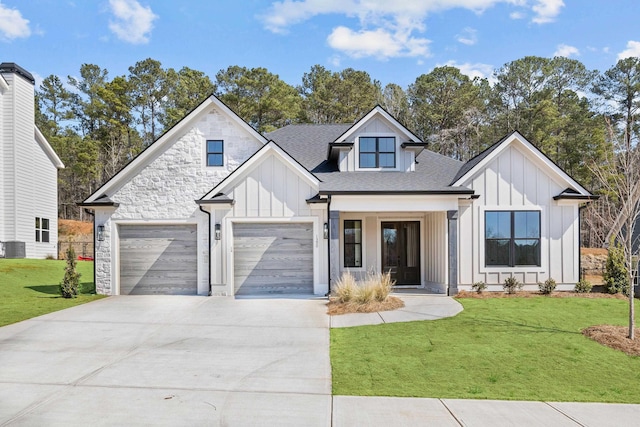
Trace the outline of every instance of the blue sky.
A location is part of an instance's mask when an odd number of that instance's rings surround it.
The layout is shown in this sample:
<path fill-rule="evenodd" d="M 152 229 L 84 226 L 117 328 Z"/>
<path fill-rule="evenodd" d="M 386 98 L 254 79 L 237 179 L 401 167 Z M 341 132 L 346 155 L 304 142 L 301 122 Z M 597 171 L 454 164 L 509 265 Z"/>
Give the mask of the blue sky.
<path fill-rule="evenodd" d="M 510 61 L 531 55 L 551 57 L 557 55 L 578 59 L 590 69 L 607 70 L 623 57 L 640 55 L 640 32 L 637 28 L 640 9 L 636 0 L 236 0 L 0 0 L 0 62 L 16 62 L 34 74 L 38 80 L 52 74 L 77 76 L 82 63 L 92 63 L 108 69 L 110 77 L 127 74 L 129 65 L 149 57 L 159 60 L 165 68 L 186 66 L 203 71 L 214 80 L 216 72 L 229 66 L 264 67 L 290 84 L 297 85 L 315 63 L 336 71 L 349 67 L 365 71 L 384 84 L 397 83 L 406 88 L 420 75 L 442 65 L 453 65 L 472 76 L 490 77 L 493 70 Z"/>

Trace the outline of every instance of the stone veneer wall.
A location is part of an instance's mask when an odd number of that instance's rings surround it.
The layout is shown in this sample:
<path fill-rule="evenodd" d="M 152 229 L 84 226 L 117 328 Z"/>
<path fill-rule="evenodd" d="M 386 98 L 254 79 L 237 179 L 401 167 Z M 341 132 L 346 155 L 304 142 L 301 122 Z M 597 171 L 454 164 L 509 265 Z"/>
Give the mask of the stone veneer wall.
<path fill-rule="evenodd" d="M 198 255 L 199 271 L 204 270 L 199 267 L 208 263 L 208 242 L 207 223 L 208 217 L 200 211 L 194 201 L 202 197 L 261 147 L 261 143 L 225 115 L 213 108 L 200 119 L 197 123 L 132 179 L 113 194 L 109 194 L 110 198 L 120 206 L 116 209 L 96 209 L 96 225 L 105 224 L 105 241 L 96 243 L 96 289 L 98 293 L 109 294 L 113 292 L 111 280 L 112 274 L 113 249 L 111 239 L 115 220 L 156 220 L 195 221 L 198 226 L 199 248 L 203 248 Z M 207 167 L 205 161 L 205 143 L 206 139 L 220 139 L 224 141 L 225 167 Z M 199 274 L 199 291 L 207 287 L 206 274 Z"/>

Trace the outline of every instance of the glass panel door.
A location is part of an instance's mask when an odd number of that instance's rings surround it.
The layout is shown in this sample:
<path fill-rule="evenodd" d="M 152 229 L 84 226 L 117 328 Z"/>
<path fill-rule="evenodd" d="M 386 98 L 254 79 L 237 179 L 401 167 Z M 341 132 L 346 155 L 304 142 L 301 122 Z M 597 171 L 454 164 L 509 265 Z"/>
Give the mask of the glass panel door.
<path fill-rule="evenodd" d="M 416 221 L 383 222 L 381 225 L 382 229 L 382 272 L 391 272 L 391 277 L 395 280 L 397 285 L 420 285 L 420 223 Z"/>

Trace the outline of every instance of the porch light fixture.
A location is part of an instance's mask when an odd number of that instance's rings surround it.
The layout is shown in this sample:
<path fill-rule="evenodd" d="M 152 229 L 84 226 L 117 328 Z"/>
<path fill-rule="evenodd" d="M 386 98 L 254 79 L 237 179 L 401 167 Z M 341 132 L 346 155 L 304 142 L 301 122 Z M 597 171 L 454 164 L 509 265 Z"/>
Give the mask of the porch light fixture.
<path fill-rule="evenodd" d="M 324 239 L 328 239 L 329 235 L 329 232 L 328 223 L 325 222 L 323 228 L 323 235 Z"/>
<path fill-rule="evenodd" d="M 104 229 L 105 229 L 104 225 L 99 225 L 97 228 L 97 240 L 100 241 L 104 241 Z"/>
<path fill-rule="evenodd" d="M 216 223 L 215 225 L 214 232 L 215 240 L 221 240 L 221 227 L 220 223 Z"/>

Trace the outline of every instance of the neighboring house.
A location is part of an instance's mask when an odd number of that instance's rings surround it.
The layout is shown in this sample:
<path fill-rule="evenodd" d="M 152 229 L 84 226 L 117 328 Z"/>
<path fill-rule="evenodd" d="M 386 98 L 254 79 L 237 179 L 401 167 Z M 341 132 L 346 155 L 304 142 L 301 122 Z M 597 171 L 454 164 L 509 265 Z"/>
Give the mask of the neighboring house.
<path fill-rule="evenodd" d="M 0 256 L 14 258 L 43 258 L 50 256 L 57 258 L 58 226 L 57 171 L 64 166 L 50 145 L 35 125 L 34 87 L 35 81 L 31 74 L 14 63 L 1 63 L 0 69 Z"/>
<path fill-rule="evenodd" d="M 502 290 L 503 279 L 512 276 L 532 287 L 548 278 L 554 278 L 562 289 L 571 289 L 579 279 L 579 208 L 593 196 L 516 131 L 470 161 L 464 164 L 425 149 L 427 145 L 379 106 L 352 125 L 290 125 L 263 136 L 244 122 L 213 95 L 168 131 L 80 205 L 95 210 L 95 264 L 97 291 L 104 294 L 148 293 L 234 295 L 282 293 L 325 294 L 344 270 L 362 277 L 370 271 L 390 271 L 398 285 L 422 287 L 435 292 L 453 294 L 483 280 L 491 290 Z"/>

